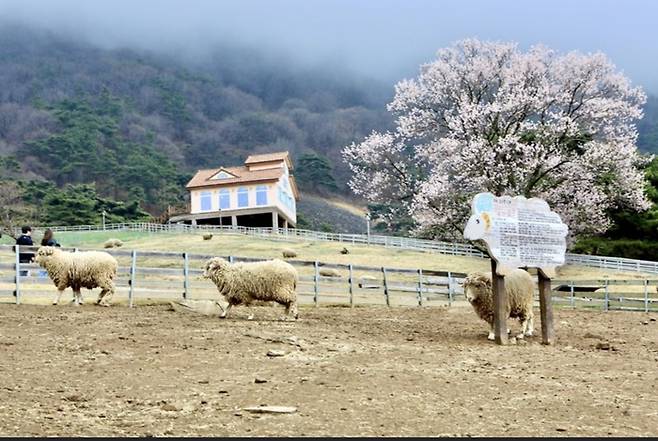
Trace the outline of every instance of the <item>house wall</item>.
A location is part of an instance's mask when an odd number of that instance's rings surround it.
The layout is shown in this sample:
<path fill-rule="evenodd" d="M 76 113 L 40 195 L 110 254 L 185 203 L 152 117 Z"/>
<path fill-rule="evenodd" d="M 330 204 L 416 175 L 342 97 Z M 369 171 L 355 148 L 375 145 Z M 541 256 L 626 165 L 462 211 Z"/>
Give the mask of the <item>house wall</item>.
<path fill-rule="evenodd" d="M 278 207 L 287 214 L 292 220 L 296 222 L 296 208 L 291 209 L 279 200 L 279 187 L 282 186 L 282 178 L 276 184 L 272 183 L 261 184 L 237 185 L 229 187 L 221 187 L 221 189 L 229 189 L 230 210 L 235 210 L 243 208 L 257 208 L 256 188 L 261 185 L 266 186 L 268 194 L 266 206 L 270 206 L 274 205 Z M 208 211 L 219 211 L 219 195 L 220 188 L 205 188 L 199 189 L 191 190 L 191 213 L 196 214 Z M 246 187 L 248 191 L 248 203 L 247 207 L 238 207 L 238 189 L 242 187 Z M 210 210 L 201 210 L 201 195 L 205 192 L 210 192 L 211 198 L 211 205 Z"/>
<path fill-rule="evenodd" d="M 190 191 L 191 207 L 191 213 L 196 214 L 219 210 L 219 201 L 220 189 L 229 189 L 230 206 L 227 210 L 239 210 L 243 208 L 256 208 L 260 207 L 257 203 L 256 188 L 262 185 L 267 187 L 268 196 L 266 206 L 276 206 L 282 211 L 296 224 L 296 202 L 288 179 L 289 173 L 287 165 L 282 161 L 271 162 L 271 163 L 258 164 L 251 169 L 263 169 L 279 167 L 284 167 L 284 174 L 276 183 L 252 184 L 242 185 L 238 184 L 230 186 L 213 187 L 209 187 L 201 189 L 194 189 Z M 238 207 L 238 189 L 242 187 L 246 187 L 248 191 L 248 205 L 245 207 Z M 209 210 L 201 210 L 201 194 L 209 191 L 211 204 Z"/>

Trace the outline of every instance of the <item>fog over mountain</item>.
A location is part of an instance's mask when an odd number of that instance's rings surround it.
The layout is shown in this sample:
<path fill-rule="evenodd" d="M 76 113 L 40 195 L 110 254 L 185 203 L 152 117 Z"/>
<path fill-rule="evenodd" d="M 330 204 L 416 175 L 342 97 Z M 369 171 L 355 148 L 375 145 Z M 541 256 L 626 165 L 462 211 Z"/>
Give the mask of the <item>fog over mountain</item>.
<path fill-rule="evenodd" d="M 159 50 L 185 57 L 207 56 L 217 44 L 256 48 L 283 58 L 283 62 L 292 62 L 328 68 L 343 67 L 389 83 L 417 74 L 418 64 L 432 60 L 437 49 L 465 37 L 517 41 L 524 47 L 540 43 L 560 51 L 578 50 L 584 52 L 603 51 L 635 82 L 654 92 L 658 91 L 658 80 L 654 74 L 658 57 L 658 30 L 654 24 L 658 11 L 658 3 L 648 0 L 615 1 L 611 0 L 594 0 L 535 2 L 471 0 L 434 1 L 430 0 L 282 0 L 278 1 L 258 0 L 224 1 L 202 0 L 179 1 L 169 0 L 114 1 L 47 0 L 1 0 L 0 16 L 60 32 L 71 33 L 106 48 L 127 47 Z"/>
<path fill-rule="evenodd" d="M 342 159 L 343 147 L 362 140 L 374 130 L 384 131 L 393 127 L 386 107 L 399 80 L 417 76 L 421 64 L 434 60 L 436 51 L 466 37 L 517 42 L 523 50 L 540 43 L 559 51 L 605 52 L 623 73 L 652 94 L 658 92 L 658 77 L 653 73 L 658 59 L 658 31 L 652 22 L 658 11 L 658 2 L 633 0 L 622 2 L 588 0 L 540 2 L 498 1 L 362 0 L 249 0 L 226 2 L 203 0 L 79 1 L 0 0 L 0 183 L 23 184 L 28 207 L 50 196 L 49 218 L 30 220 L 53 223 L 70 221 L 62 216 L 84 203 L 92 206 L 85 221 L 93 224 L 101 206 L 128 205 L 115 209 L 117 220 L 150 215 L 161 216 L 169 206 L 185 204 L 184 185 L 196 169 L 241 163 L 250 153 L 289 149 L 295 161 L 306 161 L 308 175 L 298 174 L 299 186 L 304 193 L 353 198 L 347 183 L 351 171 Z M 658 153 L 658 99 L 650 95 L 639 129 L 638 146 L 644 151 Z M 316 199 L 306 212 L 302 202 L 299 210 L 315 228 L 337 228 L 348 232 L 351 219 L 343 219 L 341 227 L 324 225 L 327 218 L 338 219 L 341 215 L 320 217 Z"/>

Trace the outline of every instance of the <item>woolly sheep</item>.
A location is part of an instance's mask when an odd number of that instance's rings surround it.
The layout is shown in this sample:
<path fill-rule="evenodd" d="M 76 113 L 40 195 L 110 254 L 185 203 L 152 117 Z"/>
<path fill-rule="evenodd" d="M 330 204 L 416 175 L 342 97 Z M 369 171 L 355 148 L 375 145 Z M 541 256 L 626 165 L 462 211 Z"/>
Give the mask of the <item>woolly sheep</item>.
<path fill-rule="evenodd" d="M 282 250 L 282 254 L 284 258 L 293 258 L 297 257 L 297 253 L 293 250 L 288 248 L 286 248 Z"/>
<path fill-rule="evenodd" d="M 228 304 L 227 308 L 221 313 L 220 318 L 225 318 L 232 306 L 241 304 L 248 306 L 257 301 L 273 301 L 285 306 L 286 318 L 292 314 L 296 320 L 298 316 L 296 287 L 299 279 L 297 272 L 293 266 L 279 259 L 257 262 L 250 262 L 230 263 L 218 256 L 210 259 L 205 263 L 203 277 L 211 280 L 217 287 L 220 294 L 224 296 Z M 253 313 L 249 312 L 249 319 L 253 318 Z"/>
<path fill-rule="evenodd" d="M 341 277 L 341 276 L 340 272 L 335 269 L 331 268 L 320 268 L 318 273 L 322 276 L 329 277 Z"/>
<path fill-rule="evenodd" d="M 519 269 L 512 269 L 505 277 L 505 289 L 507 296 L 506 318 L 518 318 L 521 323 L 522 331 L 517 337 L 532 336 L 534 324 L 533 306 L 534 290 L 534 282 L 531 276 L 526 271 Z M 494 340 L 493 324 L 494 320 L 494 303 L 492 287 L 491 272 L 472 272 L 463 280 L 463 287 L 466 298 L 471 304 L 479 317 L 490 325 L 491 329 L 488 336 L 488 340 Z"/>
<path fill-rule="evenodd" d="M 208 240 L 212 239 L 213 235 L 212 233 L 205 233 L 207 234 L 203 234 L 203 240 Z"/>
<path fill-rule="evenodd" d="M 117 274 L 118 264 L 117 260 L 108 253 L 99 251 L 77 252 L 72 253 L 48 246 L 43 246 L 36 251 L 35 262 L 45 269 L 58 290 L 53 300 L 53 305 L 57 305 L 63 292 L 68 287 L 72 287 L 74 294 L 74 300 L 78 306 L 83 303 L 80 291 L 82 287 L 92 289 L 97 287 L 101 288 L 96 304 L 104 306 L 109 306 L 107 302 L 115 292 L 114 280 Z"/>
<path fill-rule="evenodd" d="M 104 248 L 122 247 L 123 243 L 121 240 L 117 239 L 108 239 L 104 244 Z"/>
<path fill-rule="evenodd" d="M 344 246 L 342 250 L 340 250 L 340 253 L 344 255 L 349 254 L 349 250 L 346 248 Z"/>

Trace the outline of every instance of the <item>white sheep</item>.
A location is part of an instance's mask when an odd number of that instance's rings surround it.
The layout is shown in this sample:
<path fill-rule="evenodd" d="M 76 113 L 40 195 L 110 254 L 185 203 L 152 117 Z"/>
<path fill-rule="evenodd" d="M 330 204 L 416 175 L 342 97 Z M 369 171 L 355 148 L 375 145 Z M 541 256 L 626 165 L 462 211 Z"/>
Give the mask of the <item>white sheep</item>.
<path fill-rule="evenodd" d="M 507 302 L 505 318 L 518 318 L 521 323 L 522 331 L 517 337 L 532 336 L 534 325 L 533 303 L 534 299 L 534 282 L 529 273 L 521 269 L 513 269 L 504 277 Z M 471 304 L 479 317 L 490 325 L 491 329 L 488 336 L 488 340 L 494 340 L 493 326 L 494 322 L 494 305 L 491 272 L 472 272 L 463 280 L 463 287 L 466 298 Z"/>
<path fill-rule="evenodd" d="M 225 318 L 232 306 L 241 304 L 249 306 L 256 301 L 273 301 L 286 306 L 286 316 L 293 315 L 296 320 L 298 316 L 296 287 L 299 279 L 296 269 L 290 264 L 279 259 L 257 262 L 250 262 L 230 263 L 219 256 L 208 260 L 205 264 L 203 277 L 212 280 L 217 287 L 220 294 L 224 296 L 228 304 L 227 308 L 221 313 L 220 318 Z M 253 313 L 249 312 L 249 319 L 253 319 Z"/>
<path fill-rule="evenodd" d="M 289 248 L 284 248 L 282 251 L 282 256 L 285 258 L 293 258 L 297 257 L 297 253 L 293 250 Z"/>
<path fill-rule="evenodd" d="M 104 248 L 109 248 L 120 247 L 124 244 L 123 243 L 120 239 L 109 238 L 104 244 Z"/>
<path fill-rule="evenodd" d="M 107 302 L 115 292 L 114 280 L 117 274 L 118 264 L 117 260 L 108 253 L 99 251 L 77 252 L 69 252 L 49 246 L 43 246 L 36 251 L 35 262 L 45 269 L 58 290 L 53 300 L 53 305 L 57 305 L 64 290 L 68 287 L 73 288 L 75 304 L 79 305 L 83 303 L 82 296 L 80 290 L 83 287 L 91 289 L 98 287 L 102 289 L 95 304 L 109 306 Z"/>

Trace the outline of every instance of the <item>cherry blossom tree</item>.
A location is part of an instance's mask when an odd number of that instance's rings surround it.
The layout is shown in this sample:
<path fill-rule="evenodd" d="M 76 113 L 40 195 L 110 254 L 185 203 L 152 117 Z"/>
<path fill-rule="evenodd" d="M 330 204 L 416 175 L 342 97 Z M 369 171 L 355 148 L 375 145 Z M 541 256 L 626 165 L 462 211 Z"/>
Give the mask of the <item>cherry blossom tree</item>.
<path fill-rule="evenodd" d="M 437 60 L 422 66 L 416 79 L 400 81 L 395 88 L 395 96 L 387 109 L 396 116 L 394 132 L 374 132 L 363 141 L 346 147 L 342 153 L 353 173 L 349 185 L 354 192 L 370 201 L 389 204 L 392 215 L 411 214 L 418 225 L 416 232 L 435 237 L 460 239 L 470 211 L 470 202 L 475 193 L 489 191 L 497 195 L 520 195 L 544 198 L 569 227 L 573 236 L 603 233 L 610 225 L 609 211 L 620 207 L 643 210 L 650 206 L 644 194 L 644 177 L 641 169 L 648 159 L 641 156 L 635 145 L 637 134 L 635 121 L 642 117 L 642 106 L 647 98 L 641 88 L 631 86 L 629 79 L 619 72 L 604 54 L 558 53 L 539 45 L 523 52 L 513 43 L 488 42 L 469 38 L 437 52 Z"/>

